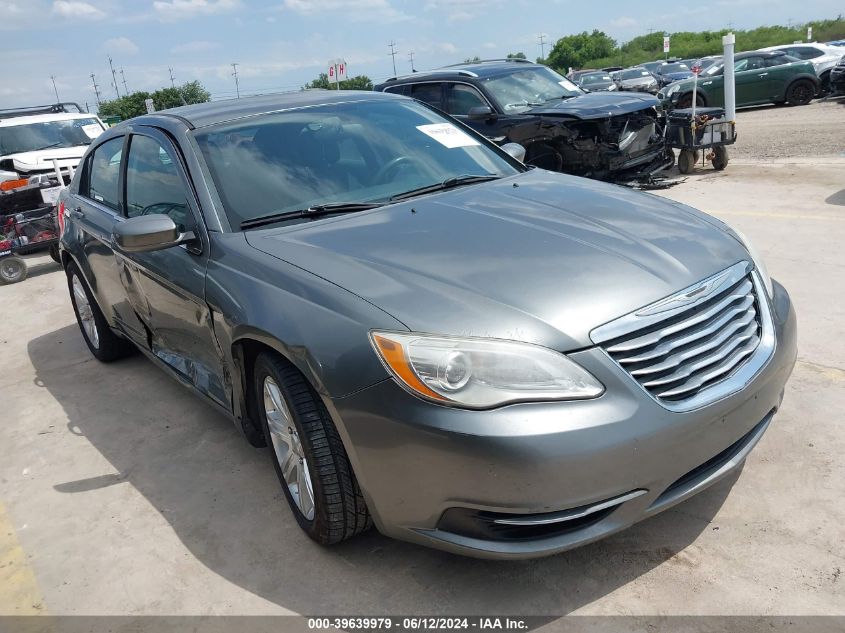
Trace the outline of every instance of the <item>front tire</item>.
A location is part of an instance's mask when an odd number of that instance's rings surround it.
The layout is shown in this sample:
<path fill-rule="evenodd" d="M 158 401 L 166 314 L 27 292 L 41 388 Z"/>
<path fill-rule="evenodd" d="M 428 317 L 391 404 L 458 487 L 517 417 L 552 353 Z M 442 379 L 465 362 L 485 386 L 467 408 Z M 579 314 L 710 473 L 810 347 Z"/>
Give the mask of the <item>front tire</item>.
<path fill-rule="evenodd" d="M 70 263 L 66 271 L 69 291 L 74 312 L 85 342 L 93 356 L 102 362 L 111 362 L 130 355 L 135 351 L 131 343 L 115 334 L 110 327 L 75 263 Z"/>
<path fill-rule="evenodd" d="M 692 108 L 692 93 L 687 93 L 679 98 L 677 108 L 680 109 L 687 109 Z M 702 107 L 706 105 L 705 100 L 701 93 L 697 93 L 696 98 L 696 107 Z"/>
<path fill-rule="evenodd" d="M 695 152 L 685 149 L 680 151 L 677 162 L 678 168 L 681 174 L 687 174 L 691 173 L 695 165 L 697 156 Z"/>
<path fill-rule="evenodd" d="M 728 152 L 724 146 L 715 146 L 713 149 L 713 157 L 711 162 L 715 170 L 720 171 L 724 170 L 727 166 L 729 161 Z"/>
<path fill-rule="evenodd" d="M 341 439 L 322 401 L 304 377 L 293 365 L 277 354 L 264 351 L 255 362 L 253 396 L 272 456 L 275 469 L 295 519 L 310 538 L 323 545 L 335 544 L 363 532 L 373 524 Z"/>
<path fill-rule="evenodd" d="M 787 103 L 791 106 L 801 106 L 809 104 L 815 95 L 815 87 L 811 81 L 802 79 L 797 81 L 790 85 L 787 91 Z"/>

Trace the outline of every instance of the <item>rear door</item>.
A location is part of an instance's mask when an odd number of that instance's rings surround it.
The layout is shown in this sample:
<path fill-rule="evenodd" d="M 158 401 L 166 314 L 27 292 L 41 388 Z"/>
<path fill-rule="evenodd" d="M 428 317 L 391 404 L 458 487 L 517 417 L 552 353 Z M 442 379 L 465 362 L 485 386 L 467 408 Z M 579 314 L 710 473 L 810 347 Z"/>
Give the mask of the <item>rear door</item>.
<path fill-rule="evenodd" d="M 82 168 L 79 190 L 68 198 L 65 212 L 71 220 L 72 229 L 80 231 L 74 241 L 80 252 L 72 253 L 88 283 L 99 305 L 110 325 L 122 331 L 136 341 L 144 341 L 143 328 L 127 298 L 120 268 L 114 255 L 113 226 L 121 211 L 121 161 L 124 154 L 125 136 L 120 136 L 108 140 L 97 146 L 88 156 Z"/>
<path fill-rule="evenodd" d="M 125 176 L 124 217 L 129 218 L 153 214 L 169 215 L 183 233 L 193 232 L 197 239 L 192 246 L 183 245 L 146 253 L 119 253 L 134 285 L 141 289 L 141 295 L 131 295 L 136 310 L 148 329 L 149 349 L 184 379 L 194 385 L 198 390 L 224 406 L 228 406 L 229 400 L 220 352 L 213 331 L 210 312 L 205 300 L 205 280 L 208 255 L 208 238 L 195 195 L 178 149 L 162 131 L 147 127 L 134 129 L 128 140 Z"/>

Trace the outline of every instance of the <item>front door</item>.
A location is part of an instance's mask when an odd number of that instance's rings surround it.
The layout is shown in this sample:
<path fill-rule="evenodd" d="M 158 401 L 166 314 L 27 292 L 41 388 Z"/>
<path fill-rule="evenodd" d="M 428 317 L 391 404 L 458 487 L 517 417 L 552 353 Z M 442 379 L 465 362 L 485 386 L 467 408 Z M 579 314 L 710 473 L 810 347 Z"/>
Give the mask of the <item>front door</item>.
<path fill-rule="evenodd" d="M 735 65 L 736 101 L 737 106 L 749 105 L 768 102 L 770 91 L 769 71 L 762 56 L 750 56 L 737 61 Z"/>
<path fill-rule="evenodd" d="M 197 202 L 183 166 L 181 155 L 173 144 L 161 131 L 151 128 L 140 128 L 144 131 L 134 130 L 129 139 L 126 162 L 124 215 L 128 218 L 152 214 L 164 214 L 170 216 L 183 233 L 192 232 L 197 238 L 193 246 L 184 245 L 146 253 L 119 253 L 131 278 L 142 291 L 142 296 L 133 298 L 136 310 L 148 329 L 148 346 L 151 352 L 197 389 L 222 405 L 228 406 L 229 399 L 220 351 L 214 334 L 210 312 L 205 300 L 205 281 L 208 256 L 208 240 Z"/>

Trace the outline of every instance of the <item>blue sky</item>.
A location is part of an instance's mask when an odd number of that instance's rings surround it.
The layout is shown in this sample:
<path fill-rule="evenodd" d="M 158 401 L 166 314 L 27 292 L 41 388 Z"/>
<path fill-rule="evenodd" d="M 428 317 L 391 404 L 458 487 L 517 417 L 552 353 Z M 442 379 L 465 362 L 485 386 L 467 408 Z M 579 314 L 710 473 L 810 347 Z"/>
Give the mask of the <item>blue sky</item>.
<path fill-rule="evenodd" d="M 54 101 L 51 75 L 55 76 L 60 99 L 96 103 L 89 74 L 94 73 L 104 99 L 115 96 L 107 56 L 114 59 L 120 93 L 125 90 L 118 69 L 123 68 L 129 90 L 152 90 L 169 84 L 169 67 L 178 83 L 199 78 L 217 99 L 235 95 L 231 63 L 239 63 L 241 94 L 296 89 L 323 71 L 329 58 L 345 57 L 353 74 L 366 74 L 377 81 L 393 74 L 388 42 L 396 41 L 396 67 L 401 74 L 410 70 L 408 54 L 413 51 L 416 69 L 437 67 L 476 55 L 487 58 L 523 50 L 532 60 L 541 53 L 537 36 L 543 32 L 551 41 L 566 34 L 599 28 L 621 42 L 651 29 L 671 31 L 722 28 L 731 23 L 737 28 L 834 17 L 842 11 L 842 0 L 713 0 L 703 3 L 615 0 L 596 2 L 557 0 L 0 0 L 0 99 L 0 108 Z"/>

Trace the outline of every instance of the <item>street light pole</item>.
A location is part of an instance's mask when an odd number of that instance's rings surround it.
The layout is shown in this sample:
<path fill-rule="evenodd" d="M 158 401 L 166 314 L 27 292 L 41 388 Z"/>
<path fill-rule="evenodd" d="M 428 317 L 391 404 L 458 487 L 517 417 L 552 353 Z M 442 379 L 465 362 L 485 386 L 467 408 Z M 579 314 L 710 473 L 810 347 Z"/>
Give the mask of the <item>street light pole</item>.
<path fill-rule="evenodd" d="M 239 91 L 239 80 L 237 66 L 239 65 L 236 63 L 232 63 L 231 65 L 233 68 L 233 72 L 232 74 L 235 80 L 236 88 L 236 94 L 238 99 L 240 98 Z"/>

